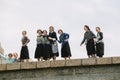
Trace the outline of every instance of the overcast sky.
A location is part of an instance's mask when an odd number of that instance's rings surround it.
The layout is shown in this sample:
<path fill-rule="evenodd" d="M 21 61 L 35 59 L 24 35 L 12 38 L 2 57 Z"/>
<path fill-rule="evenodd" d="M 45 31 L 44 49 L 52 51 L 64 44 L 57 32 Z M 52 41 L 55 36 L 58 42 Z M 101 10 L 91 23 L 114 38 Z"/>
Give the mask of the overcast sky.
<path fill-rule="evenodd" d="M 72 58 L 87 58 L 87 55 L 85 45 L 81 47 L 79 46 L 81 41 L 82 41 L 84 33 L 84 29 L 83 29 L 85 24 L 89 25 L 92 31 L 96 34 L 95 29 L 96 26 L 99 26 L 104 34 L 105 52 L 105 57 L 118 56 L 120 56 L 120 29 L 120 0 L 0 0 L 0 40 L 1 44 L 5 51 L 5 55 L 11 52 L 16 52 L 20 54 L 21 44 L 21 32 L 22 30 L 26 30 L 28 32 L 28 36 L 31 40 L 28 46 L 29 46 L 30 56 L 33 60 L 34 58 L 34 54 L 36 46 L 36 30 L 39 29 L 44 29 L 48 30 L 49 26 L 54 25 L 56 33 L 59 28 L 63 29 L 63 31 L 70 34 L 70 38 L 69 40 L 71 48 L 72 54 Z M 61 57 L 60 55 L 59 58 Z"/>

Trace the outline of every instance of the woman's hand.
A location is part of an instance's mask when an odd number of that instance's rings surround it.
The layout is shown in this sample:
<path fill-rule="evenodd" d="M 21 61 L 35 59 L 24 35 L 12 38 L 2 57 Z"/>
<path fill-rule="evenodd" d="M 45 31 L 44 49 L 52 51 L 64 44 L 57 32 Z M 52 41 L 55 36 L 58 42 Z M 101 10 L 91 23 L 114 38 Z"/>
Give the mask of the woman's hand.
<path fill-rule="evenodd" d="M 82 46 L 82 44 L 79 45 Z"/>

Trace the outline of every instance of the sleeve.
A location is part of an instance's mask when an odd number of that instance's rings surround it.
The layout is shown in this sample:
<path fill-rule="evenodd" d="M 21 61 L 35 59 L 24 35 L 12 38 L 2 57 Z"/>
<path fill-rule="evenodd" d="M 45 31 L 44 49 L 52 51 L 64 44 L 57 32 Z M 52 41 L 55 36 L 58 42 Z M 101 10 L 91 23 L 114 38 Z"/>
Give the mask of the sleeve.
<path fill-rule="evenodd" d="M 95 38 L 96 38 L 95 34 L 91 31 L 91 33 L 94 39 Z"/>
<path fill-rule="evenodd" d="M 57 35 L 55 31 L 54 33 L 55 39 L 58 40 L 57 37 Z"/>
<path fill-rule="evenodd" d="M 84 33 L 84 37 L 81 43 L 82 44 L 85 42 L 86 38 L 85 39 L 85 35 Z"/>
<path fill-rule="evenodd" d="M 59 40 L 57 40 L 60 44 L 62 41 L 59 36 Z"/>
<path fill-rule="evenodd" d="M 68 39 L 69 39 L 69 34 L 65 33 L 65 40 Z"/>
<path fill-rule="evenodd" d="M 27 36 L 26 39 L 27 37 L 27 42 L 25 43 L 29 43 L 30 41 L 30 40 Z"/>
<path fill-rule="evenodd" d="M 103 33 L 101 31 L 99 34 L 100 36 L 99 40 L 102 40 L 103 38 Z"/>

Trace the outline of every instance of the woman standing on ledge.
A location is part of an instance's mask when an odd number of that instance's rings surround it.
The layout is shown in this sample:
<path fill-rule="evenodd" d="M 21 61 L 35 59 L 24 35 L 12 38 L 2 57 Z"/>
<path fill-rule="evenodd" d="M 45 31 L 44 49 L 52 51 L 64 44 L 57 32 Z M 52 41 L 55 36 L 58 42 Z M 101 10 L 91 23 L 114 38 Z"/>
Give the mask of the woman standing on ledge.
<path fill-rule="evenodd" d="M 41 58 L 41 62 L 43 59 L 43 40 L 42 31 L 43 30 L 39 29 L 37 31 L 38 36 L 37 34 L 37 40 L 36 38 L 37 44 L 37 46 L 35 52 L 35 59 L 36 57 L 39 62 Z"/>
<path fill-rule="evenodd" d="M 30 41 L 26 35 L 28 33 L 25 31 L 22 32 L 23 37 L 21 41 L 22 41 L 22 46 L 21 50 L 20 59 L 22 61 L 26 60 L 28 63 L 29 59 L 29 53 L 27 45 Z"/>
<path fill-rule="evenodd" d="M 51 26 L 49 28 L 49 38 L 52 50 L 51 58 L 52 56 L 53 60 L 56 60 L 56 57 L 60 56 L 59 55 L 58 50 L 57 37 L 55 30 L 54 32 L 54 28 L 55 27 Z"/>
<path fill-rule="evenodd" d="M 94 40 L 95 36 L 93 32 L 90 30 L 89 26 L 85 25 L 84 28 L 85 31 L 83 40 L 80 45 L 81 47 L 82 45 L 86 40 L 86 46 L 87 54 L 89 58 L 91 57 L 95 57 L 95 47 Z"/>
<path fill-rule="evenodd" d="M 68 40 L 69 38 L 69 34 L 65 33 L 63 33 L 62 29 L 59 29 L 58 32 L 60 34 L 59 41 L 58 42 L 62 44 L 61 49 L 61 56 L 66 60 L 68 57 L 70 60 L 71 54 L 71 52 Z"/>
<path fill-rule="evenodd" d="M 47 33 L 47 30 L 43 30 L 43 42 L 44 48 L 43 59 L 46 60 L 50 60 L 50 54 L 52 54 L 52 51 L 49 39 L 48 40 L 49 37 Z"/>
<path fill-rule="evenodd" d="M 96 27 L 97 36 L 95 40 L 96 42 L 96 53 L 98 57 L 103 57 L 104 53 L 104 48 L 103 37 L 103 33 L 99 30 L 101 30 L 100 27 Z"/>

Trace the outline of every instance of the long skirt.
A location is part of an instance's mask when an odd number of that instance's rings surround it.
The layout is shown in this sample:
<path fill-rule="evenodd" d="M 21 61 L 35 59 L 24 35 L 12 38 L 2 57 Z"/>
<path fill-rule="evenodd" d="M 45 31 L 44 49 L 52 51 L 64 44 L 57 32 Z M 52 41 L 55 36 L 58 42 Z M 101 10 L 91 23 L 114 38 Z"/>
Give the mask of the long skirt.
<path fill-rule="evenodd" d="M 21 51 L 20 58 L 21 60 L 25 59 L 29 59 L 29 54 L 28 47 L 26 46 L 22 46 Z"/>
<path fill-rule="evenodd" d="M 52 52 L 51 45 L 49 44 L 44 44 L 44 50 L 43 55 L 43 59 L 46 60 L 50 59 L 50 54 L 52 54 Z"/>
<path fill-rule="evenodd" d="M 43 55 L 43 44 L 37 44 L 37 46 L 35 52 L 35 58 L 41 58 Z"/>
<path fill-rule="evenodd" d="M 51 56 L 52 57 L 56 56 L 57 58 L 59 56 L 58 47 L 58 46 L 57 42 L 53 42 L 55 43 L 51 44 L 52 53 Z"/>
<path fill-rule="evenodd" d="M 100 43 L 96 43 L 96 53 L 98 57 L 103 57 L 104 53 L 104 43 L 102 42 Z"/>
<path fill-rule="evenodd" d="M 71 53 L 70 47 L 68 42 L 67 42 L 63 44 L 62 43 L 61 52 L 61 57 L 65 58 L 66 57 L 71 57 L 72 56 Z"/>
<path fill-rule="evenodd" d="M 87 55 L 90 55 L 95 54 L 95 47 L 94 40 L 93 39 L 89 39 L 91 40 L 87 41 L 86 48 L 87 51 Z"/>

